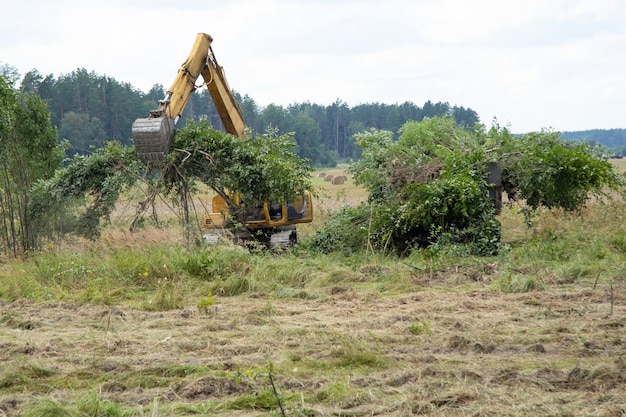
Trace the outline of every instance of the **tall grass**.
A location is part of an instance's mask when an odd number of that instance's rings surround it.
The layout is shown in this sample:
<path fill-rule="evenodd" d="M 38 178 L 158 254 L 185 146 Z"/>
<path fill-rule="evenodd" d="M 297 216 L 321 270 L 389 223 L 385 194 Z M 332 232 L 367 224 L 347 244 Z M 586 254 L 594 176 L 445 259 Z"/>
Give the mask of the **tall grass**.
<path fill-rule="evenodd" d="M 251 252 L 238 246 L 186 248 L 172 232 L 156 229 L 151 232 L 107 235 L 97 242 L 79 241 L 36 253 L 7 264 L 0 281 L 0 297 L 10 302 L 20 298 L 41 302 L 57 300 L 69 300 L 77 303 L 110 304 L 122 303 L 148 310 L 166 310 L 180 308 L 211 291 L 216 296 L 233 296 L 245 293 L 271 293 L 278 298 L 321 298 L 334 286 L 344 284 L 385 286 L 410 281 L 406 268 L 395 266 L 395 259 L 365 255 L 348 258 L 338 255 L 318 255 L 299 249 L 277 253 L 269 251 Z M 370 264 L 387 264 L 383 269 L 362 267 Z M 393 271 L 395 275 L 377 273 L 383 271 Z"/>
<path fill-rule="evenodd" d="M 497 284 L 503 290 L 516 292 L 540 289 L 545 285 L 553 284 L 557 285 L 583 281 L 596 282 L 599 278 L 603 282 L 626 283 L 626 204 L 622 199 L 609 202 L 600 202 L 590 205 L 579 213 L 571 214 L 555 211 L 544 211 L 535 218 L 533 227 L 524 231 L 524 236 L 517 230 L 516 239 L 509 243 L 510 249 L 502 259 L 503 277 Z M 513 214 L 513 209 L 504 214 L 505 219 Z"/>
<path fill-rule="evenodd" d="M 505 208 L 500 218 L 503 226 L 505 248 L 498 257 L 484 258 L 469 257 L 456 250 L 420 250 L 403 259 L 368 252 L 347 257 L 340 254 L 320 255 L 299 247 L 282 253 L 267 252 L 251 252 L 239 246 L 186 248 L 181 236 L 168 229 L 145 230 L 140 233 L 111 232 L 98 241 L 78 241 L 67 243 L 5 263 L 0 275 L 0 297 L 8 301 L 24 298 L 39 302 L 67 299 L 77 303 L 111 304 L 123 303 L 149 310 L 177 309 L 196 302 L 210 290 L 215 296 L 233 296 L 245 293 L 270 293 L 277 298 L 318 298 L 327 296 L 334 287 L 345 286 L 377 292 L 398 293 L 416 290 L 421 285 L 433 285 L 433 277 L 456 274 L 471 284 L 488 274 L 496 291 L 521 292 L 540 290 L 547 285 L 561 285 L 577 281 L 622 283 L 626 281 L 626 203 L 618 200 L 608 203 L 595 202 L 578 214 L 546 211 L 536 215 L 532 229 L 520 223 L 521 215 L 513 208 Z M 452 283 L 439 280 L 439 286 Z"/>

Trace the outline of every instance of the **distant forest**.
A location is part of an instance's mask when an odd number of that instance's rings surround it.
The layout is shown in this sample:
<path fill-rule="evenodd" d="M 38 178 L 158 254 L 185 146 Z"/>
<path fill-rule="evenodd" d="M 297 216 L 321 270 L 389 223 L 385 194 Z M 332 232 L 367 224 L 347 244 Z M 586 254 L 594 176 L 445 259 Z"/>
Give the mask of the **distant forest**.
<path fill-rule="evenodd" d="M 246 125 L 255 133 L 263 132 L 270 126 L 277 129 L 282 133 L 293 132 L 299 155 L 310 159 L 316 166 L 330 166 L 341 160 L 360 158 L 360 150 L 354 145 L 353 134 L 372 128 L 388 130 L 395 132 L 408 120 L 421 120 L 426 117 L 450 115 L 461 125 L 472 126 L 479 121 L 477 113 L 470 109 L 439 102 L 435 103 L 428 101 L 421 106 L 408 102 L 397 104 L 368 103 L 350 107 L 340 99 L 327 106 L 310 103 L 296 103 L 285 107 L 273 104 L 261 108 L 251 97 L 234 92 L 243 112 Z M 162 84 L 154 85 L 146 94 L 129 84 L 82 69 L 56 77 L 52 75 L 43 76 L 36 70 L 29 71 L 22 79 L 21 90 L 38 94 L 46 104 L 50 112 L 53 123 L 57 126 L 60 138 L 68 140 L 71 145 L 70 153 L 88 153 L 93 149 L 101 146 L 104 141 L 115 140 L 127 145 L 131 144 L 131 126 L 135 119 L 148 116 L 150 110 L 156 108 L 158 100 L 164 98 L 165 90 Z M 199 88 L 191 97 L 183 115 L 177 126 L 182 128 L 188 120 L 208 119 L 216 129 L 223 129 L 221 121 L 206 88 Z"/>
<path fill-rule="evenodd" d="M 234 92 L 235 97 L 241 106 L 246 124 L 255 133 L 263 132 L 270 126 L 282 133 L 294 132 L 298 155 L 310 159 L 315 166 L 331 166 L 340 161 L 360 158 L 360 149 L 354 143 L 353 135 L 372 128 L 397 132 L 407 120 L 419 121 L 427 117 L 447 115 L 453 117 L 460 125 L 470 127 L 481 121 L 473 109 L 442 102 L 426 102 L 421 106 L 408 102 L 396 104 L 369 103 L 356 105 L 351 107 L 339 99 L 327 106 L 307 102 L 290 104 L 286 107 L 271 104 L 261 108 L 251 97 Z M 148 116 L 150 110 L 157 107 L 157 102 L 164 97 L 165 91 L 163 84 L 156 84 L 146 93 L 126 83 L 82 69 L 78 69 L 68 74 L 63 74 L 56 78 L 52 75 L 43 76 L 36 70 L 30 71 L 23 77 L 20 88 L 24 91 L 38 94 L 46 104 L 61 139 L 67 140 L 71 146 L 69 153 L 88 154 L 92 149 L 100 147 L 104 141 L 116 140 L 126 145 L 131 145 L 131 126 L 135 119 Z M 205 88 L 199 88 L 191 97 L 177 127 L 183 127 L 188 120 L 208 119 L 216 129 L 224 129 L 208 92 Z M 569 132 L 562 134 L 567 139 L 581 139 L 594 141 L 612 148 L 623 148 L 626 143 L 626 134 L 624 130 Z"/>
<path fill-rule="evenodd" d="M 609 148 L 614 154 L 626 156 L 626 129 L 591 129 L 593 130 L 566 132 L 561 132 L 560 136 L 567 140 L 590 142 L 590 143 L 603 145 Z"/>

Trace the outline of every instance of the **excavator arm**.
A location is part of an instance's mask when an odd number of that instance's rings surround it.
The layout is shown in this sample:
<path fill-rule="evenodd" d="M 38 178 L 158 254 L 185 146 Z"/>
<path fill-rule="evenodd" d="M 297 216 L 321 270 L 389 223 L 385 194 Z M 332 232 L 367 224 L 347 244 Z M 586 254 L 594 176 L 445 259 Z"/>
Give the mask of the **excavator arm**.
<path fill-rule="evenodd" d="M 212 39 L 208 34 L 199 33 L 188 58 L 182 65 L 174 81 L 156 110 L 151 111 L 149 117 L 136 119 L 131 129 L 137 157 L 144 162 L 156 165 L 162 164 L 171 147 L 177 121 L 182 114 L 191 95 L 196 88 L 197 78 L 202 77 L 227 132 L 243 139 L 245 126 L 242 113 L 232 94 L 224 75 L 223 68 L 218 65 L 211 47 Z M 257 206 L 248 207 L 241 201 L 236 191 L 231 196 L 235 204 L 246 210 L 244 221 L 246 227 L 240 231 L 239 239 L 264 239 L 272 245 L 291 245 L 297 241 L 296 224 L 312 222 L 313 208 L 311 195 L 306 193 L 290 202 L 285 200 L 271 204 L 263 201 Z M 208 233 L 204 236 L 208 242 L 217 242 L 219 233 L 230 214 L 230 207 L 224 196 L 216 195 L 212 201 L 212 212 L 205 214 L 204 225 Z"/>
<path fill-rule="evenodd" d="M 208 58 L 207 64 L 202 70 L 201 74 L 226 131 L 231 134 L 243 138 L 245 126 L 242 114 L 239 106 L 232 94 L 224 74 L 223 69 L 215 60 L 215 57 L 209 45 L 210 54 Z"/>
<path fill-rule="evenodd" d="M 182 65 L 174 81 L 156 110 L 152 110 L 148 118 L 140 118 L 134 121 L 132 128 L 132 135 L 137 155 L 139 159 L 146 163 L 160 163 L 165 159 L 165 155 L 169 152 L 174 135 L 176 123 L 182 114 L 191 95 L 196 89 L 196 81 L 201 75 L 210 94 L 224 126 L 227 132 L 239 137 L 243 137 L 245 126 L 241 111 L 232 94 L 224 75 L 223 68 L 218 65 L 211 47 L 212 38 L 209 34 L 199 33 L 187 59 Z"/>

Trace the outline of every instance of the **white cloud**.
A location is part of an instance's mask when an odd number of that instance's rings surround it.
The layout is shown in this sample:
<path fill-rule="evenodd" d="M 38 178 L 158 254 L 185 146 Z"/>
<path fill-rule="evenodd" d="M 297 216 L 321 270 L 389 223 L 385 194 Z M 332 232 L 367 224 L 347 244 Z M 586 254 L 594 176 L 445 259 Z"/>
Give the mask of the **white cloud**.
<path fill-rule="evenodd" d="M 198 31 L 214 36 L 214 50 L 234 90 L 251 96 L 261 106 L 273 103 L 285 105 L 306 100 L 325 105 L 340 99 L 351 105 L 367 102 L 391 103 L 413 101 L 420 106 L 425 100 L 442 101 L 475 109 L 487 125 L 495 115 L 501 123 L 511 123 L 513 131 L 529 131 L 551 126 L 558 130 L 624 127 L 620 111 L 626 91 L 621 80 L 626 64 L 626 26 L 626 5 L 616 0 L 527 0 L 523 2 L 504 2 L 500 0 L 393 0 L 384 2 L 369 0 L 239 0 L 227 2 L 190 0 L 180 4 L 161 0 L 121 1 L 37 1 L 11 3 L 2 7 L 6 18 L 0 28 L 0 62 L 15 66 L 22 74 L 36 67 L 41 73 L 58 75 L 82 68 L 129 83 L 146 92 L 156 82 L 168 86 L 186 57 Z"/>

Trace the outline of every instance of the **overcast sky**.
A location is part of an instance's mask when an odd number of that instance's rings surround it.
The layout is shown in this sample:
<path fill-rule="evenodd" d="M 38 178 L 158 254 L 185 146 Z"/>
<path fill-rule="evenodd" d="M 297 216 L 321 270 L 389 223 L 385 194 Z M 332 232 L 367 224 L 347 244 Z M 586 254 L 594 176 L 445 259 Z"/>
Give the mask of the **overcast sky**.
<path fill-rule="evenodd" d="M 57 77 L 80 68 L 127 82 L 146 93 L 157 82 L 168 88 L 200 31 L 214 37 L 213 50 L 233 89 L 254 99 L 260 107 L 273 103 L 285 106 L 306 101 L 327 106 L 339 99 L 351 106 L 374 102 L 391 104 L 411 101 L 420 106 L 427 100 L 472 108 L 488 127 L 494 118 L 518 133 L 550 128 L 561 131 L 626 128 L 626 2 L 621 0 L 354 0 L 192 0 L 180 1 L 148 0 L 57 0 L 1 1 L 0 10 L 3 17 L 0 27 L 0 63 L 15 67 L 22 75 L 32 69 Z"/>

